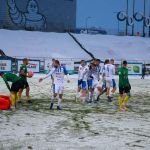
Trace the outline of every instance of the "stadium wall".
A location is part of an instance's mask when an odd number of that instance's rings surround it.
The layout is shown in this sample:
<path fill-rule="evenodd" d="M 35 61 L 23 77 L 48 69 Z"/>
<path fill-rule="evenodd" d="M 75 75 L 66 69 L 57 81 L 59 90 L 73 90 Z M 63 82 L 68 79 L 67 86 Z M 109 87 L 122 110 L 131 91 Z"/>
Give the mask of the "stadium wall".
<path fill-rule="evenodd" d="M 75 30 L 76 26 L 76 0 L 25 0 L 0 0 L 0 28 L 11 29 L 27 30 L 36 31 L 47 31 L 62 32 L 70 30 Z"/>

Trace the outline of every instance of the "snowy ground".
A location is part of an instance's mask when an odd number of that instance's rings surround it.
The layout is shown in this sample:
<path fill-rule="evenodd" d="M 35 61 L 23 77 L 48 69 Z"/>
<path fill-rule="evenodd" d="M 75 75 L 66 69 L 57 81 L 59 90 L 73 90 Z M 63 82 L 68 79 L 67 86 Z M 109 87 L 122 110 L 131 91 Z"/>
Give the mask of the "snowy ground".
<path fill-rule="evenodd" d="M 37 76 L 29 80 L 31 88 L 31 96 L 34 104 L 27 104 L 24 99 L 23 103 L 16 112 L 4 111 L 0 113 L 0 150 L 24 150 L 28 149 L 41 150 L 112 150 L 150 150 L 150 91 L 149 93 L 150 86 L 150 78 L 143 80 L 138 77 L 131 77 L 130 79 L 132 87 L 132 96 L 129 103 L 127 111 L 124 113 L 119 111 L 117 104 L 117 93 L 114 102 L 110 103 L 106 102 L 105 94 L 99 104 L 83 104 L 80 102 L 75 102 L 76 84 L 76 76 L 71 76 L 71 83 L 65 85 L 65 92 L 62 111 L 55 110 L 51 111 L 49 110 L 50 84 L 49 79 L 40 84 L 38 82 L 39 75 L 35 75 Z M 0 81 L 0 92 L 7 95 L 8 91 L 1 78 Z"/>

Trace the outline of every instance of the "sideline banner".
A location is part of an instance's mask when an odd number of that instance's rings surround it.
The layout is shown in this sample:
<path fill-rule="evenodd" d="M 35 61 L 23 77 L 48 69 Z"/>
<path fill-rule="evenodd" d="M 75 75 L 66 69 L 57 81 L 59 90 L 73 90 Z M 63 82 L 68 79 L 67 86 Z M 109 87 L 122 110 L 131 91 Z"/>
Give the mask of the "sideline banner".
<path fill-rule="evenodd" d="M 40 60 L 29 60 L 29 63 L 27 67 L 28 71 L 29 71 L 29 70 L 34 72 L 35 73 L 39 73 L 40 71 Z M 23 63 L 23 61 L 22 60 L 18 60 L 17 63 L 18 73 L 20 69 L 20 67 Z"/>
<path fill-rule="evenodd" d="M 133 62 L 128 62 L 128 74 L 131 75 L 141 75 L 142 73 L 142 67 L 143 63 L 133 63 L 135 62 L 131 63 Z"/>
<path fill-rule="evenodd" d="M 12 72 L 12 60 L 10 59 L 0 58 L 0 72 Z"/>

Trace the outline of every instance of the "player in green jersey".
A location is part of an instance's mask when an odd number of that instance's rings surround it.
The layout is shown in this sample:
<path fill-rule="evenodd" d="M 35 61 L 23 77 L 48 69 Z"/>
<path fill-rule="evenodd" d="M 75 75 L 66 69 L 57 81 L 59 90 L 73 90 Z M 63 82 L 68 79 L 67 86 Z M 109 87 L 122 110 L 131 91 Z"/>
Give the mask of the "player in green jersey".
<path fill-rule="evenodd" d="M 10 92 L 10 98 L 12 102 L 12 108 L 15 108 L 16 107 L 16 103 L 19 101 L 19 97 L 17 95 L 18 91 L 23 89 L 23 83 L 21 79 L 21 78 L 14 74 L 10 73 L 6 73 L 0 72 L 0 77 L 2 77 L 6 85 Z M 11 82 L 12 83 L 11 88 L 8 82 Z"/>
<path fill-rule="evenodd" d="M 124 60 L 122 66 L 119 70 L 119 92 L 120 94 L 118 98 L 118 102 L 121 110 L 124 111 L 126 110 L 126 105 L 129 99 L 129 96 L 131 88 L 128 77 L 128 73 L 127 62 L 128 61 Z"/>
<path fill-rule="evenodd" d="M 23 63 L 20 67 L 19 75 L 24 84 L 24 89 L 26 89 L 27 102 L 28 100 L 29 104 L 31 102 L 29 94 L 30 89 L 29 85 L 27 81 L 27 78 L 31 78 L 30 77 L 28 74 L 27 66 L 29 63 L 28 59 L 26 58 L 24 58 L 23 61 Z M 21 90 L 19 95 L 21 96 L 23 91 L 23 89 Z"/>

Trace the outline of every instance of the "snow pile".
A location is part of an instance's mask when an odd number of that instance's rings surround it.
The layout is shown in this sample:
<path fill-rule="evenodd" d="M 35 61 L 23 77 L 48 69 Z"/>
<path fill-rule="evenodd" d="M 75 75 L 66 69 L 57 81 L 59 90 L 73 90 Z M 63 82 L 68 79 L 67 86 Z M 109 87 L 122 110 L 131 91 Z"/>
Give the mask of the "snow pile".
<path fill-rule="evenodd" d="M 94 54 L 95 57 L 98 57 L 103 59 L 110 58 L 114 58 L 118 60 L 122 59 L 133 60 L 140 60 L 149 61 L 150 63 L 150 38 L 135 37 L 127 36 L 123 36 L 105 35 L 96 35 L 78 34 L 74 34 L 74 35 L 82 44 L 87 50 Z"/>
<path fill-rule="evenodd" d="M 2 49 L 5 53 L 5 54 L 9 56 L 25 57 L 37 57 L 62 58 L 85 58 L 89 59 L 90 57 L 77 45 L 67 33 L 47 33 L 39 32 L 19 31 L 14 31 L 4 30 L 0 30 L 0 49 Z"/>
<path fill-rule="evenodd" d="M 0 29 L 0 49 L 4 50 L 5 54 L 10 56 L 25 57 L 34 57 L 65 58 L 71 58 L 78 59 L 82 58 L 86 59 L 90 59 L 90 56 L 79 47 L 77 43 L 66 33 L 50 33 L 22 31 L 12 31 Z M 130 60 L 136 60 L 150 62 L 150 38 L 134 37 L 123 36 L 105 35 L 97 35 L 77 34 L 73 34 L 84 47 L 89 51 L 94 54 L 95 57 L 102 59 L 110 58 L 114 58 L 117 60 L 125 59 Z"/>

